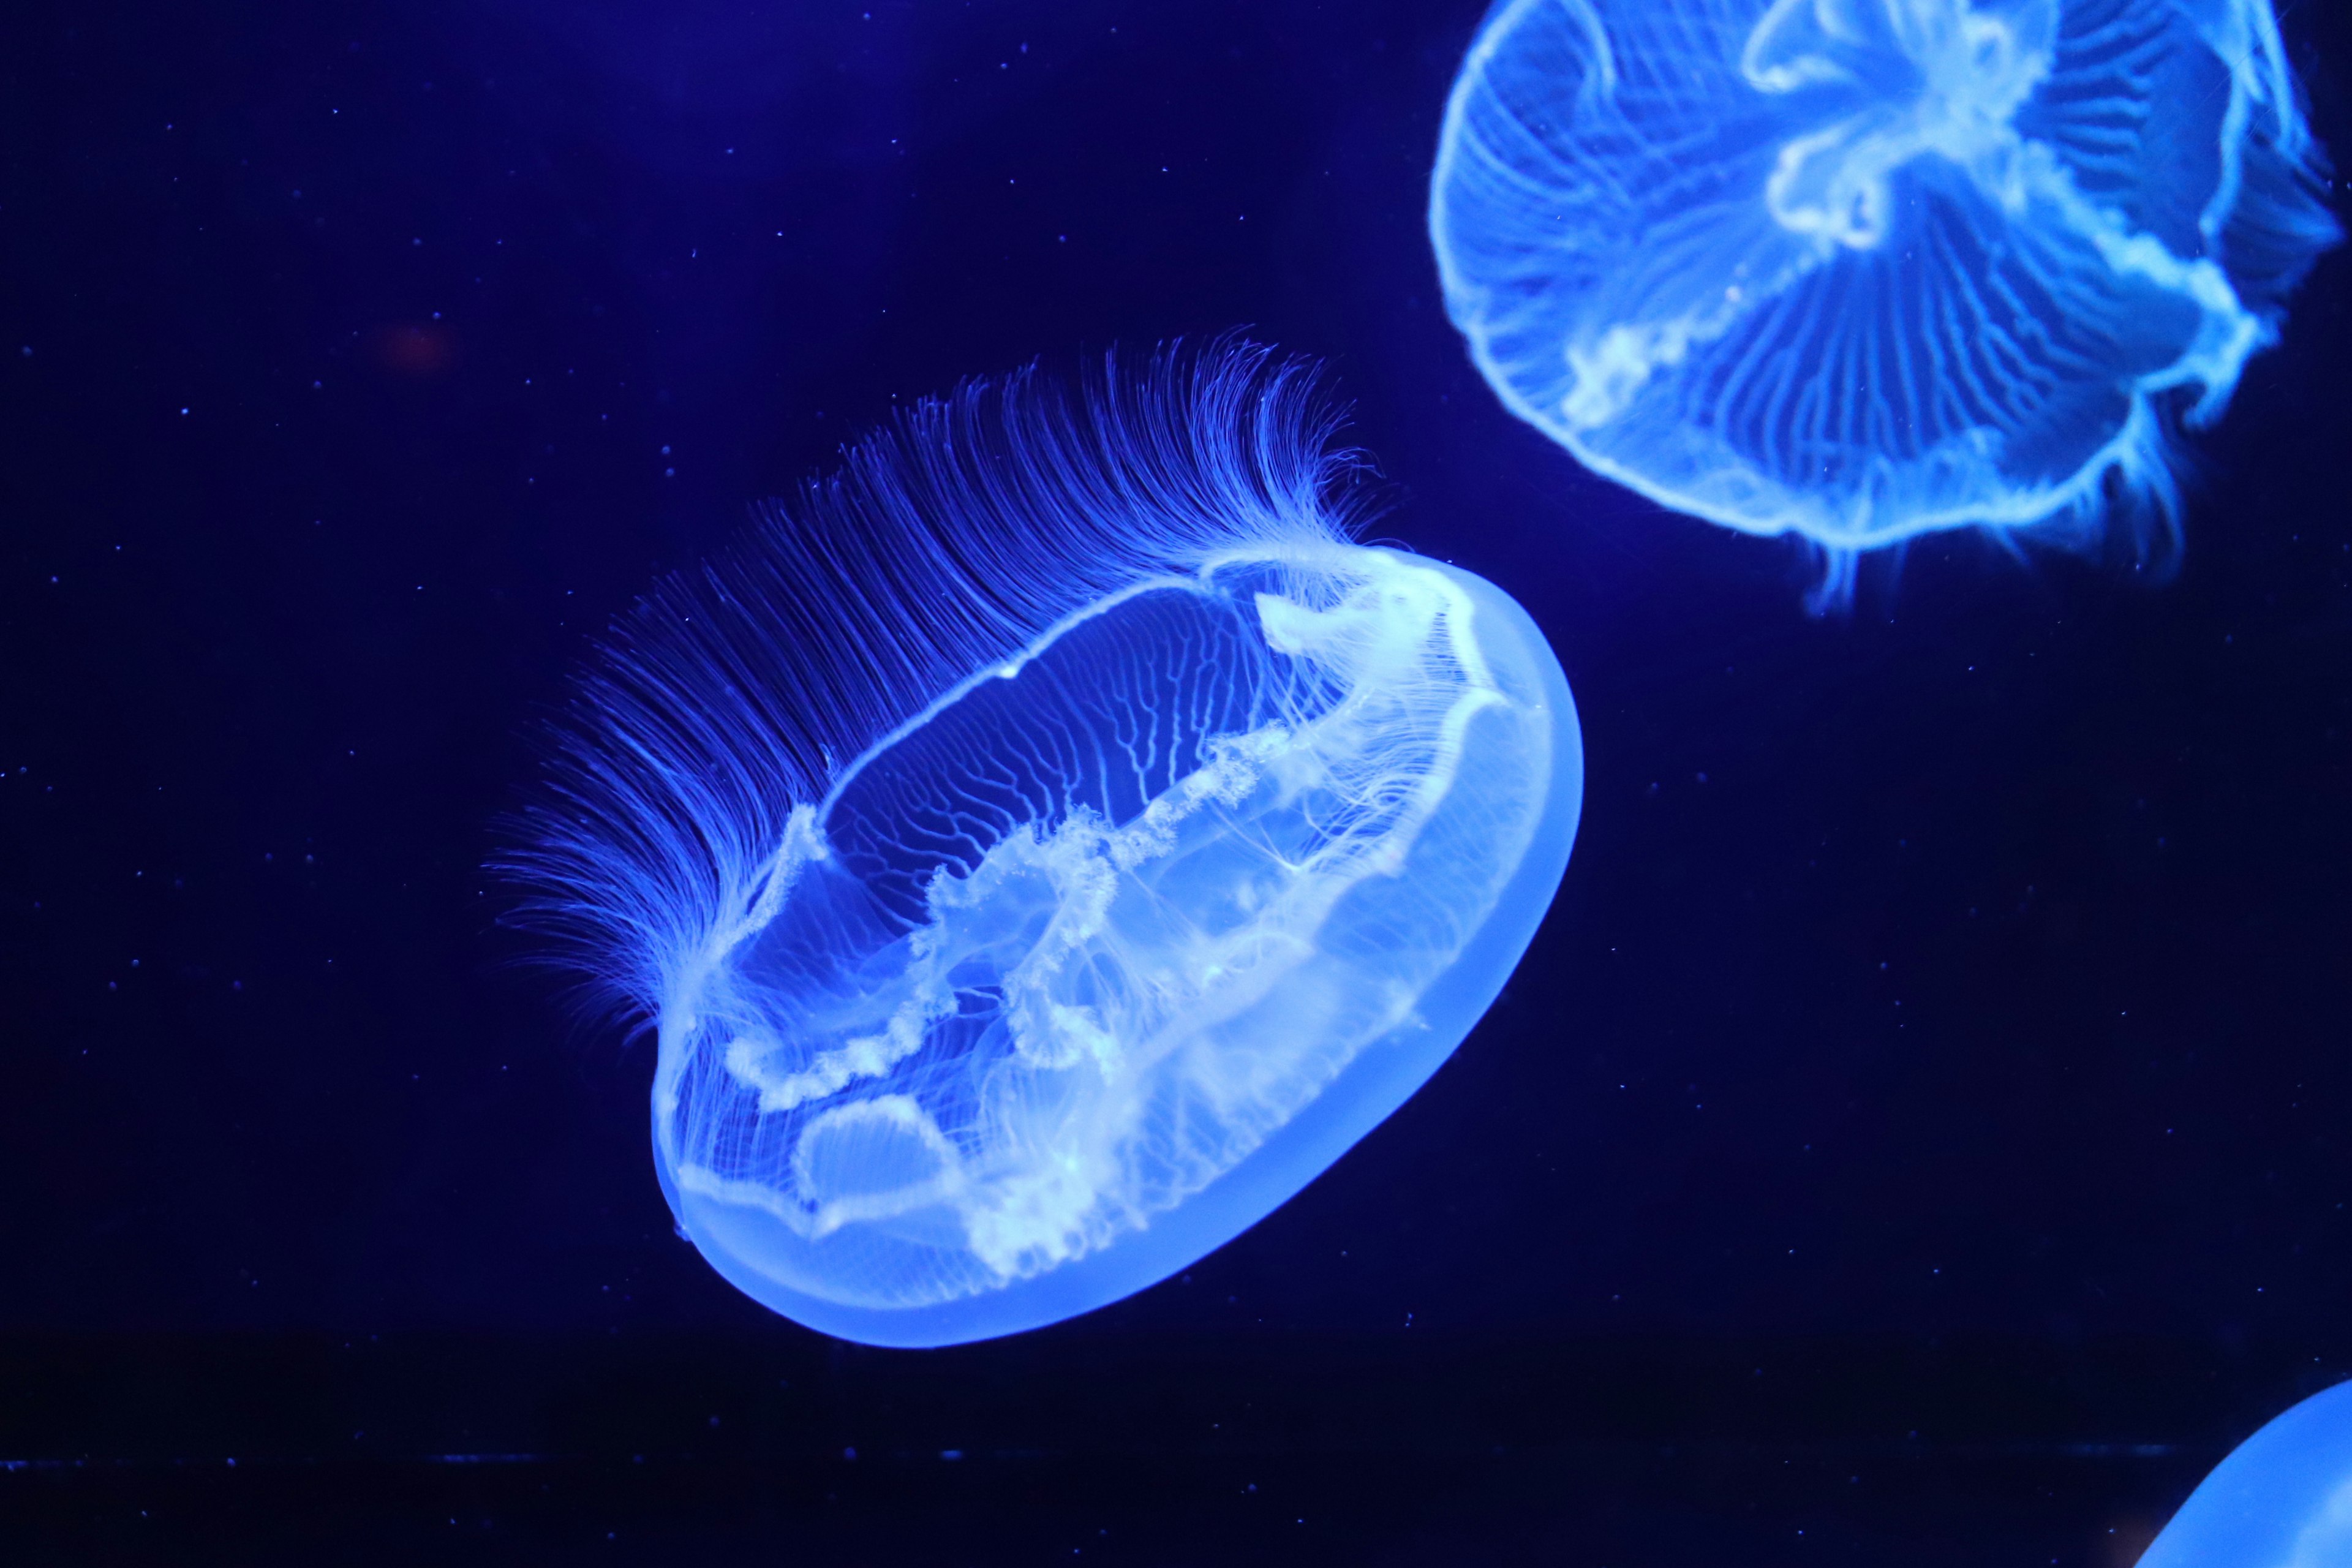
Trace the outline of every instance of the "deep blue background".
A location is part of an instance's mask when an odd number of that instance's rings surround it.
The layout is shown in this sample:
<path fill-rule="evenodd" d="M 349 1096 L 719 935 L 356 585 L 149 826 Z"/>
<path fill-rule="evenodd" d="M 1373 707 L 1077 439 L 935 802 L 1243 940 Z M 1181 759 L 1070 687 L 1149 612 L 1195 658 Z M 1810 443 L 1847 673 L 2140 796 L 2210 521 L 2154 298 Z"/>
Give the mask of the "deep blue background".
<path fill-rule="evenodd" d="M 254 1386 L 355 1335 L 413 1336 L 400 1384 L 468 1384 L 516 1345 L 697 1346 L 705 1384 L 740 1356 L 835 1368 L 839 1431 L 958 1387 L 978 1432 L 1006 1413 L 972 1388 L 1248 1386 L 1247 1367 L 1337 1354 L 1398 1442 L 1446 1425 L 1448 1366 L 1536 1363 L 1520 1414 L 1581 1422 L 1570 1363 L 1622 1343 L 1728 1367 L 1756 1341 L 1817 1347 L 1827 1384 L 1915 1387 L 1882 1426 L 1930 1427 L 1967 1379 L 1885 1370 L 1967 1342 L 2021 1388 L 2085 1367 L 2106 1390 L 2181 1384 L 2175 1406 L 2084 1392 L 2029 1436 L 2223 1442 L 2351 1368 L 2352 537 L 2347 257 L 2326 259 L 2200 456 L 2178 577 L 1950 538 L 1868 568 L 1853 615 L 1810 619 L 1801 555 L 1667 513 L 1594 479 L 1496 405 L 1442 315 L 1421 215 L 1444 93 L 1480 10 L 1471 3 L 478 4 L 25 8 L 0 29 L 0 1367 L 205 1367 Z M 533 729 L 606 621 L 905 400 L 1037 358 L 1066 374 L 1102 352 L 1235 328 L 1326 362 L 1392 493 L 1377 531 L 1502 583 L 1549 633 L 1582 706 L 1590 774 L 1582 834 L 1558 906 L 1504 1001 L 1420 1096 L 1298 1199 L 1179 1281 L 1045 1335 L 868 1373 L 735 1295 L 670 1233 L 646 1147 L 650 1044 L 569 1020 L 478 867 L 536 769 Z M 103 1422 L 69 1376 L 12 1444 L 24 1452 L 198 1451 L 230 1441 L 117 1394 Z M 2352 18 L 2306 5 L 2284 24 L 2322 136 L 2352 153 Z M 483 1414 L 484 1441 L 544 1441 L 544 1399 Z M 1317 1373 L 1267 1397 L 1328 1415 Z"/>

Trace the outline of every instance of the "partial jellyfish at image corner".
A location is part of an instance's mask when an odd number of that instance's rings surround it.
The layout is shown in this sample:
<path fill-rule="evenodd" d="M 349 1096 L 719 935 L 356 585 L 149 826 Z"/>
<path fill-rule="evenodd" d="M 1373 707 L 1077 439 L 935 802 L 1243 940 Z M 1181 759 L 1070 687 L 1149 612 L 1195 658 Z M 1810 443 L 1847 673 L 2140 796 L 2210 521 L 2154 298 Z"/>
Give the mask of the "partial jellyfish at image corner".
<path fill-rule="evenodd" d="M 2251 354 L 2277 340 L 2290 293 L 2340 231 L 2326 205 L 2327 162 L 2309 133 L 2270 0 L 1501 0 L 1484 21 L 1453 88 L 1433 177 L 1429 221 L 1448 310 L 1483 374 L 1507 406 L 1598 472 L 1668 507 L 1754 534 L 1801 536 L 1824 556 L 1823 603 L 1845 596 L 1859 553 L 1935 530 L 1966 527 L 2085 548 L 2123 528 L 2144 555 L 2168 553 L 2178 533 L 2177 432 L 2220 417 Z"/>
<path fill-rule="evenodd" d="M 2137 1568 L 2340 1568 L 2352 1563 L 2352 1384 L 2341 1384 L 2289 1409 L 2231 1453 L 2198 1488 L 2139 1560 Z"/>
<path fill-rule="evenodd" d="M 1075 402 L 1027 373 L 920 404 L 707 571 L 667 584 L 617 626 L 560 736 L 547 797 L 516 826 L 504 868 L 531 889 L 523 911 L 620 1010 L 651 1021 L 659 1039 L 651 1110 L 657 1171 L 680 1229 L 727 1279 L 779 1313 L 839 1337 L 897 1346 L 954 1343 L 1039 1327 L 1107 1304 L 1176 1272 L 1282 1205 L 1415 1092 L 1484 1015 L 1529 942 L 1562 877 L 1581 805 L 1581 740 L 1566 679 L 1538 629 L 1499 589 L 1441 562 L 1353 542 L 1355 458 L 1337 449 L 1305 370 L 1237 341 L 1107 374 Z"/>

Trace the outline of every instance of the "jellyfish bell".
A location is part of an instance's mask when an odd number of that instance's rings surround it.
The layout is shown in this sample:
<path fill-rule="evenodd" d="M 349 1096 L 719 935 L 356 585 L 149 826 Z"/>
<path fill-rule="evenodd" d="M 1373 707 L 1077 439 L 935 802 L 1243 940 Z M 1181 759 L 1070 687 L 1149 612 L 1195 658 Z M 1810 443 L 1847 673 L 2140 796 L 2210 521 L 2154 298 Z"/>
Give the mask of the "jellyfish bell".
<path fill-rule="evenodd" d="M 2229 1455 L 2201 1483 L 2138 1561 L 2138 1568 L 2334 1568 L 2352 1560 L 2352 1384 L 2340 1384 L 2303 1401 L 2260 1429 Z"/>
<path fill-rule="evenodd" d="M 656 1169 L 681 1230 L 725 1278 L 776 1311 L 842 1338 L 903 1346 L 960 1342 L 1048 1324 L 1115 1300 L 1180 1269 L 1284 1203 L 1414 1092 L 1497 995 L 1562 876 L 1581 800 L 1580 733 L 1565 679 L 1533 622 L 1499 589 L 1444 563 L 1352 542 L 1340 457 L 1298 371 L 1230 343 L 1100 387 L 1076 408 L 1024 376 L 919 406 L 762 530 L 746 553 L 654 596 L 621 630 L 560 752 L 556 800 L 527 822 L 510 864 L 538 886 L 534 908 L 659 1036 L 652 1106 Z"/>
<path fill-rule="evenodd" d="M 2276 340 L 2287 295 L 2339 232 L 2324 204 L 2325 158 L 2309 135 L 2269 0 L 1502 0 L 1484 23 L 1453 89 L 1433 173 L 1429 221 L 1449 314 L 1504 403 L 1598 472 L 1670 507 L 1753 534 L 1795 534 L 1828 552 L 1833 591 L 1857 552 L 1964 526 L 2088 544 L 2110 516 L 2168 537 L 2176 523 L 2174 429 L 2220 416 L 2251 353 Z"/>

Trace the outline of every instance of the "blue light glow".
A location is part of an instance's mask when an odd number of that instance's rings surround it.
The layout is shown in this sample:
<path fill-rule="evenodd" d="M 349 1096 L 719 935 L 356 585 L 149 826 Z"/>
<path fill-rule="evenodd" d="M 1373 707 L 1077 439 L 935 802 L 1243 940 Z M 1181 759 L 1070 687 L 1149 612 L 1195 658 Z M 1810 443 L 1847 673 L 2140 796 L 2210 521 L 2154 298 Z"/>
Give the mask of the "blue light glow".
<path fill-rule="evenodd" d="M 1345 496 L 1353 464 L 1331 450 L 1299 371 L 1231 345 L 1105 383 L 1078 408 L 1023 376 L 919 405 L 729 561 L 662 590 L 624 624 L 582 699 L 556 768 L 560 799 L 529 819 L 512 865 L 537 886 L 536 918 L 569 938 L 578 963 L 659 1032 L 652 1122 L 658 1172 L 683 1233 L 738 1288 L 803 1324 L 867 1342 L 930 1346 L 1017 1331 L 1089 1310 L 1173 1273 L 1283 1203 L 1415 1091 L 1484 1014 L 1536 930 L 1563 872 L 1581 800 L 1580 740 L 1566 681 L 1538 630 L 1498 589 L 1444 563 L 1349 542 Z"/>
<path fill-rule="evenodd" d="M 2352 1560 L 2352 1383 L 2306 1399 L 2264 1426 L 2222 1461 L 2191 1496 L 2140 1560 L 2138 1568 L 2337 1568 Z"/>
<path fill-rule="evenodd" d="M 1454 84 L 1433 175 L 1430 223 L 1449 310 L 1485 375 L 1508 405 L 1596 470 L 1666 505 L 1753 534 L 1797 533 L 1829 552 L 1829 595 L 1843 593 L 1856 552 L 1941 528 L 2029 529 L 2060 543 L 2089 544 L 2112 516 L 2168 546 L 2178 525 L 2171 427 L 2220 416 L 2250 354 L 2275 340 L 2287 293 L 2339 232 L 2321 202 L 2324 174 L 2268 0 L 1505 0 L 1488 16 Z"/>

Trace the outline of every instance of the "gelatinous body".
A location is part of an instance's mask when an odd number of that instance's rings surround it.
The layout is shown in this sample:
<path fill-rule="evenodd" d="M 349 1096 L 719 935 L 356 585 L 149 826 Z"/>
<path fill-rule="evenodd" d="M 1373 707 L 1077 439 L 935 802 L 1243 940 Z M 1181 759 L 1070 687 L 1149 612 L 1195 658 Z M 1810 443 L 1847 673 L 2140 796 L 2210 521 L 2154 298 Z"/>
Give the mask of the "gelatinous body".
<path fill-rule="evenodd" d="M 2341 1384 L 2299 1404 L 2258 1431 L 2211 1471 L 2139 1561 L 2138 1568 L 2338 1568 L 2352 1562 L 2352 1384 Z"/>
<path fill-rule="evenodd" d="M 1936 528 L 2050 526 L 2085 539 L 2115 489 L 2170 527 L 2168 424 L 2218 416 L 2249 354 L 2274 339 L 2287 293 L 2338 231 L 2321 203 L 2322 173 L 2267 0 L 1504 0 L 1487 17 L 1454 88 L 1434 172 L 1430 222 L 1450 313 L 1505 403 L 1599 471 L 1667 505 L 1751 533 L 1795 532 L 1844 555 Z"/>
<path fill-rule="evenodd" d="M 1302 413 L 1296 376 L 1230 348 L 1104 392 L 1078 414 L 1023 382 L 923 406 L 762 534 L 750 556 L 660 596 L 625 629 L 564 754 L 565 806 L 540 814 L 519 861 L 660 1037 L 652 1119 L 660 1177 L 683 1230 L 726 1277 L 772 1309 L 827 1332 L 883 1344 L 952 1343 L 1052 1322 L 1126 1295 L 1185 1266 L 1285 1201 L 1413 1092 L 1492 1002 L 1548 906 L 1564 866 L 1580 803 L 1580 742 L 1565 679 L 1534 625 L 1491 584 L 1439 563 L 1349 542 L 1330 500 L 1342 472 Z"/>

